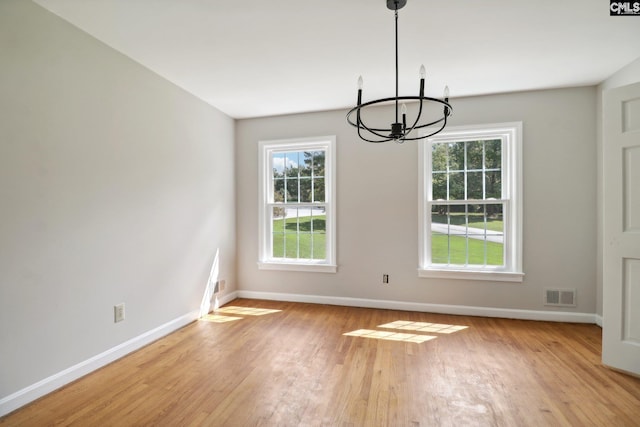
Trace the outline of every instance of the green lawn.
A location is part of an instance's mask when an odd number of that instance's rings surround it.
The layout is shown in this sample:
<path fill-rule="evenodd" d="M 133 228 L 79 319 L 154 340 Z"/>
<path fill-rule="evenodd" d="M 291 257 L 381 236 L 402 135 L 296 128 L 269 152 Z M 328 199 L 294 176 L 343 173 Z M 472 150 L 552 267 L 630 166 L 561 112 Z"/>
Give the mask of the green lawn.
<path fill-rule="evenodd" d="M 498 266 L 503 265 L 503 244 L 474 239 L 468 239 L 458 236 L 449 236 L 445 234 L 433 233 L 431 242 L 432 246 L 432 262 L 438 264 L 464 264 L 485 265 L 485 250 L 486 252 L 486 265 L 493 265 Z M 468 243 L 469 258 L 468 263 L 466 258 L 467 248 Z"/>
<path fill-rule="evenodd" d="M 273 221 L 273 258 L 310 259 L 325 259 L 326 237 L 326 231 L 325 216 L 308 217 L 277 219 Z"/>

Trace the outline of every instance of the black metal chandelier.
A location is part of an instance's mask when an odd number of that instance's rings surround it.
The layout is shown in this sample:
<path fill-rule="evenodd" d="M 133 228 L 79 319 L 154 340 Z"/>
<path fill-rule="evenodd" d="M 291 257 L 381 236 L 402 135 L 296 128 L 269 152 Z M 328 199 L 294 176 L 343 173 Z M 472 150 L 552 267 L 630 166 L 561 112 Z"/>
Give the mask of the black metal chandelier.
<path fill-rule="evenodd" d="M 361 75 L 358 80 L 357 105 L 346 114 L 347 122 L 358 129 L 358 135 L 362 140 L 373 143 L 379 143 L 393 141 L 400 143 L 407 141 L 425 139 L 442 131 L 447 123 L 447 119 L 451 114 L 452 108 L 449 102 L 449 89 L 445 86 L 443 100 L 424 96 L 424 89 L 426 73 L 423 64 L 420 68 L 420 87 L 418 96 L 398 96 L 398 10 L 406 6 L 407 0 L 386 0 L 387 8 L 394 11 L 395 15 L 395 97 L 382 98 L 362 103 L 362 94 L 363 80 Z M 367 107 L 391 102 L 395 103 L 395 121 L 387 128 L 375 127 L 367 124 L 363 116 Z M 415 119 L 407 126 L 407 107 L 404 103 L 408 101 L 419 101 Z M 424 110 L 433 104 L 442 109 L 435 119 L 433 115 L 428 116 Z M 410 132 L 428 127 L 437 126 L 421 136 L 409 137 Z"/>

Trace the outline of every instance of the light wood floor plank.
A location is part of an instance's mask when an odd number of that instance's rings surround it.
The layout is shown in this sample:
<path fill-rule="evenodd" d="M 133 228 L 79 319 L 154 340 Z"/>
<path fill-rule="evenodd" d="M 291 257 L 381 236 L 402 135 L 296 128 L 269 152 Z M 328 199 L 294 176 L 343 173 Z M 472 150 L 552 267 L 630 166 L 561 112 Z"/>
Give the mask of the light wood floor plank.
<path fill-rule="evenodd" d="M 640 380 L 600 366 L 601 329 L 594 325 L 540 322 L 253 300 L 236 300 L 229 305 L 282 310 L 262 315 L 219 314 L 243 319 L 227 322 L 198 321 L 1 419 L 0 426 L 40 426 L 57 425 L 102 426 L 417 426 L 640 426 Z M 467 327 L 456 332 L 446 333 L 390 329 L 382 326 L 398 320 Z M 388 336 L 394 333 L 437 337 L 421 343 L 392 340 L 406 335 Z M 358 330 L 371 330 L 383 339 L 343 335 Z"/>

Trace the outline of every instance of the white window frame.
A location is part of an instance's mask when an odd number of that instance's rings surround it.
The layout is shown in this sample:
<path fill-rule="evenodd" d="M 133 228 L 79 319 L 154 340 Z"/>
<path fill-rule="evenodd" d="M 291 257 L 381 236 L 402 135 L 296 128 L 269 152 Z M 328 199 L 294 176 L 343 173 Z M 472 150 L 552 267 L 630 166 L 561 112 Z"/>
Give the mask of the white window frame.
<path fill-rule="evenodd" d="M 438 134 L 419 143 L 419 262 L 418 277 L 431 278 L 481 280 L 514 282 L 522 282 L 524 274 L 522 267 L 523 186 L 522 177 L 522 121 L 505 123 L 450 127 Z M 503 222 L 504 226 L 504 246 L 505 266 L 447 265 L 431 263 L 431 205 L 439 201 L 432 201 L 432 144 L 438 142 L 452 142 L 497 139 L 502 140 L 502 199 L 497 202 L 504 202 Z"/>
<path fill-rule="evenodd" d="M 336 139 L 335 135 L 325 136 L 277 140 L 259 141 L 259 244 L 258 265 L 259 269 L 333 273 L 337 272 L 336 255 L 336 183 L 335 176 L 336 172 L 335 149 Z M 324 260 L 277 258 L 272 257 L 272 208 L 274 201 L 272 163 L 273 154 L 278 152 L 299 151 L 306 151 L 325 150 L 325 194 L 326 200 L 324 204 L 326 217 L 325 223 L 326 227 L 325 233 L 326 245 Z"/>

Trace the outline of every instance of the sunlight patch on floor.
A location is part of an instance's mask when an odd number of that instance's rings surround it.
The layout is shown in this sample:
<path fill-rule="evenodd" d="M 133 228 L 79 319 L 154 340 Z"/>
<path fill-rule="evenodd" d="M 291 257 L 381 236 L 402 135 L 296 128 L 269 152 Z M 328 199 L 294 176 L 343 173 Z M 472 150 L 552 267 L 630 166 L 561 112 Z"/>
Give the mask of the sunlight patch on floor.
<path fill-rule="evenodd" d="M 402 330 L 407 330 L 433 333 L 448 334 L 460 331 L 468 328 L 468 326 L 456 325 L 442 324 L 422 322 L 405 321 L 399 320 L 387 324 L 379 325 L 378 327 L 382 328 Z"/>
<path fill-rule="evenodd" d="M 215 313 L 225 313 L 241 315 L 259 316 L 273 313 L 277 312 L 281 312 L 283 310 L 268 309 L 254 308 L 250 307 L 230 306 L 226 306 L 215 310 Z"/>
<path fill-rule="evenodd" d="M 237 320 L 241 320 L 244 318 L 240 317 L 226 316 L 214 314 L 208 314 L 202 317 L 198 320 L 211 322 L 216 323 L 223 323 Z"/>
<path fill-rule="evenodd" d="M 377 339 L 394 341 L 398 341 L 420 343 L 437 338 L 434 336 L 413 334 L 370 330 L 364 329 L 354 331 L 342 334 L 346 336 L 353 336 Z"/>

